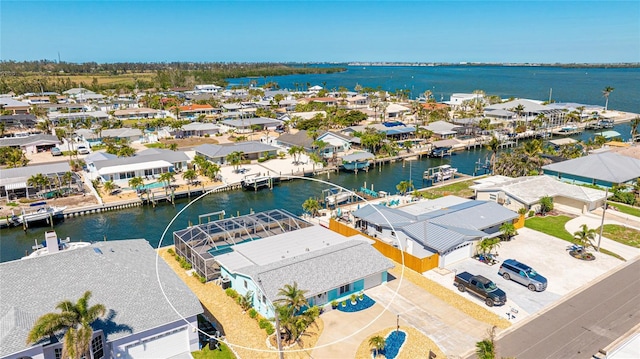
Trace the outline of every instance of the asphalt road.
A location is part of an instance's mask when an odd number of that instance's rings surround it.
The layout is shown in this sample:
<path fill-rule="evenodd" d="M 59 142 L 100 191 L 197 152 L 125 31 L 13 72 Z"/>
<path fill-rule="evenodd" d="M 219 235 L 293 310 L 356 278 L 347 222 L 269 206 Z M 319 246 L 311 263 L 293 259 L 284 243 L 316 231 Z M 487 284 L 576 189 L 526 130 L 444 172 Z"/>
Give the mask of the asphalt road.
<path fill-rule="evenodd" d="M 512 332 L 497 340 L 497 348 L 499 357 L 523 359 L 557 358 L 589 358 L 624 334 L 640 322 L 640 259 L 634 262 L 560 304 Z"/>

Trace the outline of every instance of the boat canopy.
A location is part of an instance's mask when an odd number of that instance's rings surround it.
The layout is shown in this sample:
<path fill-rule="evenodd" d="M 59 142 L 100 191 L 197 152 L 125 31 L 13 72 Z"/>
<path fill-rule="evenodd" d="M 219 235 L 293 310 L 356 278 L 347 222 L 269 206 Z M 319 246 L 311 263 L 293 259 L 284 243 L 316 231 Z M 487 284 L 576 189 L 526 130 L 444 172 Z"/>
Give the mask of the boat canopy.
<path fill-rule="evenodd" d="M 376 157 L 372 154 L 368 152 L 356 152 L 342 157 L 342 160 L 347 162 L 368 160 Z"/>

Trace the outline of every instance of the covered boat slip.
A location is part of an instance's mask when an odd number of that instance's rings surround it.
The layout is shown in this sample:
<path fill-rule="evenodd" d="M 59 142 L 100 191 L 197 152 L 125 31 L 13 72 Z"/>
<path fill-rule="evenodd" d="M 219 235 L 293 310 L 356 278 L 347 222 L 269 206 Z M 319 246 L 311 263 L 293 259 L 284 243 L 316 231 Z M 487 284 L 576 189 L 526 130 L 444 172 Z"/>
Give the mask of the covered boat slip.
<path fill-rule="evenodd" d="M 215 261 L 215 256 L 227 253 L 236 245 L 312 226 L 313 225 L 284 210 L 277 209 L 233 218 L 222 219 L 194 226 L 173 233 L 176 253 L 185 258 L 192 264 L 194 270 L 208 281 L 216 279 L 220 276 L 219 264 Z"/>

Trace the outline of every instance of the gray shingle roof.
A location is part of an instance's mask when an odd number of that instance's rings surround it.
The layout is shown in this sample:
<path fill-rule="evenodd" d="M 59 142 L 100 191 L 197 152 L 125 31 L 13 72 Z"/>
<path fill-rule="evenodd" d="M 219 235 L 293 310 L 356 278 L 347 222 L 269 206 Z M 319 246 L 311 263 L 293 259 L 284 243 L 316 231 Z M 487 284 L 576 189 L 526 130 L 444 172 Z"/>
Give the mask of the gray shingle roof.
<path fill-rule="evenodd" d="M 243 128 L 245 127 L 249 127 L 253 125 L 278 125 L 283 122 L 275 119 L 259 117 L 255 118 L 236 119 L 222 120 L 221 124 L 233 127 L 239 127 Z"/>
<path fill-rule="evenodd" d="M 640 177 L 640 160 L 610 152 L 605 152 L 551 164 L 542 167 L 544 171 L 552 171 L 567 174 L 614 183 L 622 183 L 633 180 Z"/>
<path fill-rule="evenodd" d="M 65 299 L 75 301 L 87 290 L 92 291 L 91 304 L 101 303 L 114 312 L 110 322 L 95 322 L 93 327 L 104 331 L 106 340 L 110 341 L 181 320 L 181 316 L 188 317 L 202 313 L 202 308 L 198 299 L 162 259 L 158 259 L 152 247 L 143 239 L 95 243 L 88 247 L 42 257 L 0 263 L 0 285 L 3 294 L 0 304 L 0 358 L 25 349 L 25 338 L 35 319 L 46 313 L 57 312 L 55 305 Z M 114 331 L 115 326 L 127 327 L 131 330 Z M 156 281 L 157 277 L 161 278 L 163 292 Z M 164 295 L 165 295 L 180 315 L 171 308 Z"/>
<path fill-rule="evenodd" d="M 248 274 L 257 282 L 261 282 L 266 296 L 271 300 L 277 299 L 277 292 L 285 284 L 297 283 L 299 288 L 307 290 L 307 298 L 375 274 L 380 273 L 393 267 L 392 262 L 378 252 L 367 241 L 354 239 L 313 252 L 267 265 L 243 268 L 239 272 Z"/>
<path fill-rule="evenodd" d="M 279 149 L 273 146 L 267 145 L 263 143 L 255 141 L 249 141 L 247 142 L 243 142 L 231 144 L 218 145 L 206 144 L 201 145 L 194 148 L 196 152 L 212 158 L 226 157 L 229 154 L 236 151 L 242 152 L 246 154 L 255 153 L 260 153 L 268 151 L 275 151 Z"/>
<path fill-rule="evenodd" d="M 294 134 L 288 133 L 284 133 L 280 135 L 277 139 L 277 141 L 285 145 L 294 146 L 301 146 L 307 149 L 311 149 L 313 144 L 313 138 L 309 137 L 306 130 L 301 130 Z"/>
<path fill-rule="evenodd" d="M 42 134 L 33 135 L 24 137 L 12 137 L 0 138 L 0 147 L 26 146 L 36 144 L 61 144 L 60 140 L 54 135 Z"/>

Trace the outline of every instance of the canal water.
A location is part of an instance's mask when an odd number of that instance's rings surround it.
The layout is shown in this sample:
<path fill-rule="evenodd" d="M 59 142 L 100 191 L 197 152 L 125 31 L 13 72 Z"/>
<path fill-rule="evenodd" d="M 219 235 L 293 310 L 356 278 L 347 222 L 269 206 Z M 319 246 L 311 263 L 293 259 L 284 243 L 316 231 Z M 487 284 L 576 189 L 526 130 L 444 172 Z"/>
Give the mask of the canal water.
<path fill-rule="evenodd" d="M 311 197 L 321 199 L 323 190 L 331 187 L 332 183 L 351 190 L 356 190 L 363 186 L 376 191 L 397 192 L 396 185 L 401 181 L 411 179 L 417 189 L 427 186 L 422 179 L 423 173 L 429 168 L 449 163 L 462 174 L 473 175 L 478 162 L 483 164 L 490 159 L 491 153 L 483 148 L 457 152 L 451 156 L 442 159 L 424 158 L 417 160 L 392 163 L 370 168 L 369 172 L 344 172 L 320 175 L 310 180 L 296 180 L 283 182 L 270 190 L 266 189 L 257 192 L 237 190 L 211 194 L 188 206 L 168 229 L 161 244 L 168 245 L 172 243 L 172 232 L 198 222 L 198 215 L 224 210 L 227 216 L 234 216 L 276 208 L 284 209 L 296 214 L 302 214 L 302 202 Z M 54 227 L 58 236 L 64 238 L 69 237 L 74 241 L 94 241 L 144 238 L 154 246 L 158 246 L 164 231 L 176 214 L 189 204 L 188 198 L 176 202 L 175 207 L 169 204 L 162 204 L 156 207 L 148 206 L 137 207 L 67 219 Z M 0 229 L 0 261 L 6 261 L 20 258 L 30 251 L 35 241 L 42 242 L 46 228 L 32 228 L 25 232 L 20 228 Z M 630 138 L 630 124 L 618 124 L 614 129 L 622 134 L 624 140 Z M 587 131 L 573 138 L 586 140 L 593 137 L 593 132 Z"/>

